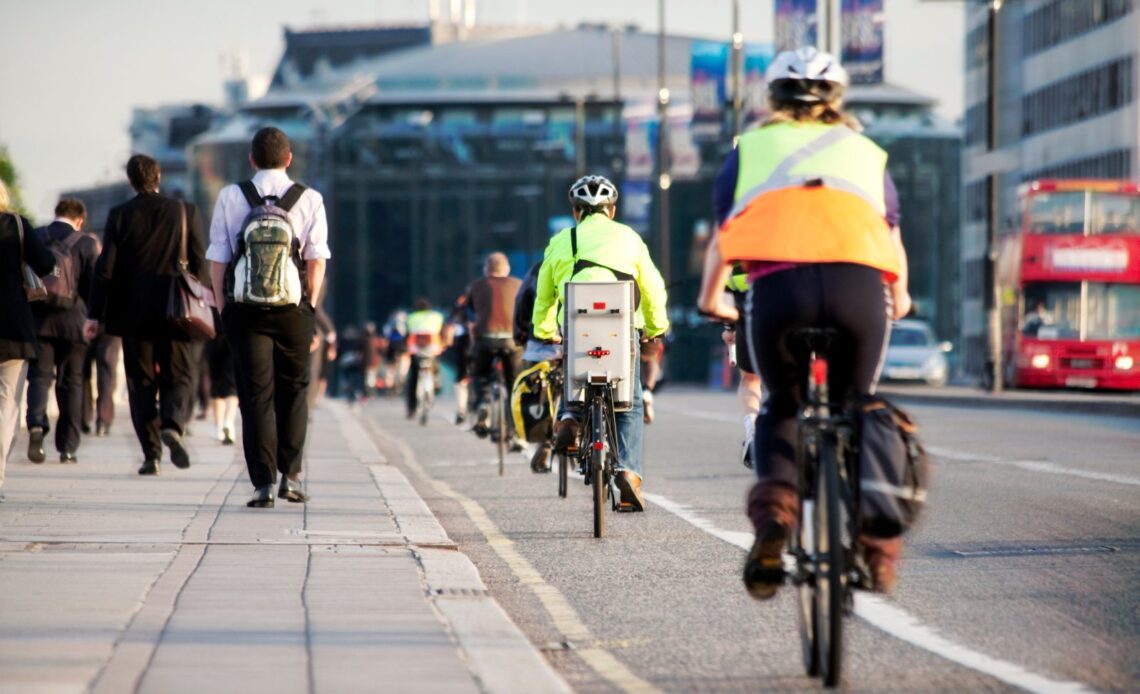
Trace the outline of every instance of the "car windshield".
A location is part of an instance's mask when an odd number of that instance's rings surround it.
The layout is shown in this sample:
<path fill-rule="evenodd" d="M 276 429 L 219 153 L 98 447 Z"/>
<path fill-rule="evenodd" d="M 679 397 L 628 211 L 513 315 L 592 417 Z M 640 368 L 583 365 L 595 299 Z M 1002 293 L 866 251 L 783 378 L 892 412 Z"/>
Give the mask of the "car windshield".
<path fill-rule="evenodd" d="M 900 326 L 895 326 L 890 333 L 889 345 L 899 347 L 912 347 L 929 346 L 933 344 L 933 339 L 931 334 L 927 330 L 920 328 Z"/>

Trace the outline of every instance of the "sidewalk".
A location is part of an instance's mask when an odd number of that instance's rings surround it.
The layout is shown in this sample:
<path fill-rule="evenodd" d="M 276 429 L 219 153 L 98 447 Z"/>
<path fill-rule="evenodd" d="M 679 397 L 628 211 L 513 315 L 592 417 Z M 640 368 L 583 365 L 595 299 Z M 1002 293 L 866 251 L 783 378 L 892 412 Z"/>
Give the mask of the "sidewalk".
<path fill-rule="evenodd" d="M 48 463 L 36 466 L 25 460 L 26 434 L 17 437 L 0 506 L 0 692 L 330 692 L 374 691 L 475 692 L 568 691 L 568 687 L 489 595 L 473 564 L 458 550 L 398 468 L 388 463 L 351 411 L 338 402 L 325 401 L 313 414 L 306 464 L 309 505 L 278 503 L 275 509 L 246 509 L 250 488 L 239 446 L 225 448 L 203 433 L 213 428 L 196 422 L 200 435 L 187 437 L 195 465 L 182 471 L 164 461 L 160 478 L 139 478 L 140 453 L 126 421 L 108 438 L 85 437 L 77 465 L 60 465 L 49 451 Z"/>

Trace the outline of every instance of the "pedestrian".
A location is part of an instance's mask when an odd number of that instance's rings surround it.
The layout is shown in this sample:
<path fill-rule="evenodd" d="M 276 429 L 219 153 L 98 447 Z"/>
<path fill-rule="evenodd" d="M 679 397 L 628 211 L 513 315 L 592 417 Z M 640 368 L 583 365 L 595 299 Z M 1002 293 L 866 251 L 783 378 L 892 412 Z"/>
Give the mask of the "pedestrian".
<path fill-rule="evenodd" d="M 289 139 L 280 129 L 265 126 L 253 136 L 249 160 L 255 171 L 251 180 L 225 187 L 219 194 L 212 219 L 209 251 L 215 298 L 234 357 L 238 396 L 243 424 L 243 449 L 251 482 L 255 490 L 248 507 L 273 507 L 276 476 L 281 476 L 277 497 L 301 504 L 308 500 L 300 481 L 308 418 L 309 354 L 315 327 L 314 303 L 321 292 L 329 252 L 327 222 L 321 194 L 291 180 L 285 171 L 293 161 Z"/>
<path fill-rule="evenodd" d="M 364 396 L 364 337 L 359 329 L 354 325 L 349 325 L 343 332 L 339 341 L 337 361 L 339 393 L 349 404 L 355 403 Z"/>
<path fill-rule="evenodd" d="M 114 397 L 119 384 L 118 372 L 122 354 L 122 338 L 100 331 L 89 343 L 84 362 L 83 377 L 83 423 L 80 430 L 86 434 L 94 431 L 96 436 L 109 436 L 115 413 Z M 94 390 L 92 386 L 92 375 L 95 381 Z"/>
<path fill-rule="evenodd" d="M 164 442 L 169 449 L 172 463 L 183 470 L 192 463 L 183 439 L 193 403 L 194 352 L 190 338 L 167 321 L 167 306 L 173 282 L 180 273 L 181 242 L 185 233 L 187 270 L 207 282 L 200 216 L 195 206 L 159 194 L 161 171 L 158 162 L 149 156 L 136 154 L 127 161 L 126 172 L 136 197 L 110 210 L 105 228 L 103 248 L 97 262 L 84 334 L 90 341 L 102 327 L 108 334 L 121 336 L 132 421 L 144 458 L 139 475 L 159 475 Z"/>
<path fill-rule="evenodd" d="M 45 436 L 51 429 L 47 412 L 49 392 L 54 380 L 58 415 L 55 438 L 55 445 L 61 463 L 76 463 L 80 439 L 83 403 L 82 373 L 87 350 L 83 328 L 95 265 L 99 252 L 97 240 L 80 232 L 86 220 L 86 206 L 79 200 L 64 197 L 56 206 L 54 222 L 36 232 L 42 242 L 57 254 L 57 267 L 54 274 L 69 273 L 69 278 L 58 277 L 57 282 L 74 292 L 72 296 L 51 295 L 50 299 L 33 303 L 33 314 L 36 322 L 39 351 L 37 357 L 29 362 L 26 422 L 29 434 L 27 457 L 34 463 L 43 463 L 46 457 L 44 446 Z M 70 257 L 69 262 L 58 261 L 63 257 Z"/>
<path fill-rule="evenodd" d="M 0 502 L 4 499 L 2 491 L 6 463 L 17 427 L 22 373 L 25 361 L 36 357 L 37 342 L 34 317 L 26 295 L 23 263 L 41 278 L 51 272 L 55 266 L 54 256 L 35 234 L 31 233 L 32 223 L 11 208 L 7 186 L 0 179 L 0 306 L 4 307 L 0 314 Z"/>
<path fill-rule="evenodd" d="M 236 422 L 238 407 L 237 389 L 232 351 L 223 331 L 218 331 L 214 339 L 205 344 L 206 363 L 205 368 L 209 375 L 204 374 L 202 379 L 209 379 L 209 394 L 215 427 L 216 438 L 224 445 L 231 445 L 235 443 Z M 216 317 L 215 324 L 220 324 L 220 317 Z"/>

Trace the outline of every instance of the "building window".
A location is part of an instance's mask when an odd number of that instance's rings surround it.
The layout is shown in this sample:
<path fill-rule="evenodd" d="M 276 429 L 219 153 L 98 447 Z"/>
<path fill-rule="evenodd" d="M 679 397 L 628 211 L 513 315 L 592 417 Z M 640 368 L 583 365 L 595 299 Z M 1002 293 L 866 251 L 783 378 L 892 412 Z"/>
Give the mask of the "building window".
<path fill-rule="evenodd" d="M 1138 0 L 1052 0 L 1024 17 L 1022 28 L 1023 56 L 1029 56 L 1120 19 L 1134 8 Z"/>
<path fill-rule="evenodd" d="M 967 147 L 986 142 L 989 116 L 988 102 L 984 101 L 968 108 L 965 114 L 965 135 L 964 142 Z"/>
<path fill-rule="evenodd" d="M 982 23 L 967 34 L 965 56 L 967 70 L 980 69 L 984 67 L 987 62 L 988 46 L 988 23 Z"/>
<path fill-rule="evenodd" d="M 1028 136 L 1088 119 L 1124 107 L 1133 101 L 1134 61 L 1132 55 L 1090 69 L 1048 85 L 1026 95 L 1022 99 L 1022 136 Z M 969 141 L 970 129 L 969 112 L 967 112 L 967 145 Z"/>
<path fill-rule="evenodd" d="M 1093 178 L 1118 179 L 1128 179 L 1132 177 L 1132 163 L 1135 152 L 1131 149 L 1121 149 L 1101 153 L 1088 157 L 1066 161 L 1025 173 L 1022 177 L 1023 182 L 1044 179 Z"/>
<path fill-rule="evenodd" d="M 964 190 L 965 208 L 965 221 L 970 222 L 983 222 L 987 219 L 986 179 L 981 179 L 966 185 Z"/>

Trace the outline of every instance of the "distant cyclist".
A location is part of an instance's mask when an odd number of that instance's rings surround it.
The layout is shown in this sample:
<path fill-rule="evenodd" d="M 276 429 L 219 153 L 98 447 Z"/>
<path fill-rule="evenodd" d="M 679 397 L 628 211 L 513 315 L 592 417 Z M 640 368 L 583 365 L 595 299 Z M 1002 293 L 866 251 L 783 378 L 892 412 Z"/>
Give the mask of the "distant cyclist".
<path fill-rule="evenodd" d="M 406 317 L 408 352 L 411 356 L 411 365 L 408 371 L 405 388 L 407 412 L 409 420 L 415 416 L 418 404 L 417 399 L 417 389 L 420 365 L 424 359 L 436 360 L 442 352 L 443 346 L 444 316 L 439 311 L 433 310 L 431 302 L 426 298 L 419 298 L 414 305 L 414 311 Z M 433 368 L 438 368 L 437 361 Z"/>
<path fill-rule="evenodd" d="M 484 264 L 484 274 L 469 285 L 466 295 L 466 302 L 473 314 L 471 360 L 471 369 L 475 387 L 477 417 L 474 431 L 480 436 L 487 436 L 491 421 L 491 379 L 496 358 L 502 364 L 504 384 L 508 395 L 518 371 L 521 349 L 515 342 L 513 334 L 515 301 L 522 281 L 510 276 L 510 264 L 505 254 L 496 251 L 488 255 Z M 503 398 L 501 416 L 511 419 L 507 408 L 508 398 Z M 524 447 L 511 436 L 511 449 L 520 450 Z"/>
<path fill-rule="evenodd" d="M 640 307 L 637 313 L 637 326 L 642 332 L 642 341 L 659 339 L 668 329 L 666 288 L 643 240 L 632 228 L 614 221 L 618 191 L 615 185 L 603 176 L 585 176 L 570 186 L 569 199 L 577 226 L 562 230 L 552 238 L 547 247 L 539 274 L 532 321 L 534 336 L 540 340 L 561 341 L 559 326 L 563 287 L 567 281 L 599 281 L 634 280 L 640 291 Z M 617 413 L 619 457 L 617 484 L 621 494 L 621 502 L 638 511 L 644 511 L 645 502 L 641 493 L 644 416 L 639 369 L 633 368 L 633 406 L 630 411 Z M 566 450 L 577 438 L 579 413 L 564 405 L 557 428 L 555 450 Z"/>
<path fill-rule="evenodd" d="M 468 412 L 471 377 L 469 368 L 470 362 L 471 342 L 469 324 L 471 318 L 467 294 L 459 297 L 447 318 L 445 332 L 450 346 L 448 351 L 452 356 L 455 370 L 456 426 L 465 424 Z"/>
<path fill-rule="evenodd" d="M 841 110 L 848 74 L 833 57 L 810 47 L 778 54 L 766 74 L 772 113 L 763 126 L 744 135 L 717 177 L 717 195 L 731 210 L 709 248 L 698 306 L 704 312 L 735 320 L 738 312 L 720 303 L 731 262 L 742 262 L 751 286 L 744 309 L 748 350 L 768 392 L 757 422 L 755 460 L 758 479 L 748 498 L 748 513 L 757 535 L 744 567 L 744 583 L 755 599 L 772 598 L 783 579 L 781 553 L 797 522 L 796 418 L 806 380 L 806 355 L 788 341 L 791 331 L 805 327 L 829 327 L 839 330 L 841 338 L 830 350 L 829 372 L 833 394 L 852 396 L 873 393 L 878 378 L 891 319 L 906 315 L 912 302 L 907 290 L 907 264 L 899 233 L 897 192 L 886 171 L 887 153 L 859 132 L 859 124 Z M 902 539 L 861 536 L 874 588 L 886 592 L 893 586 Z"/>

